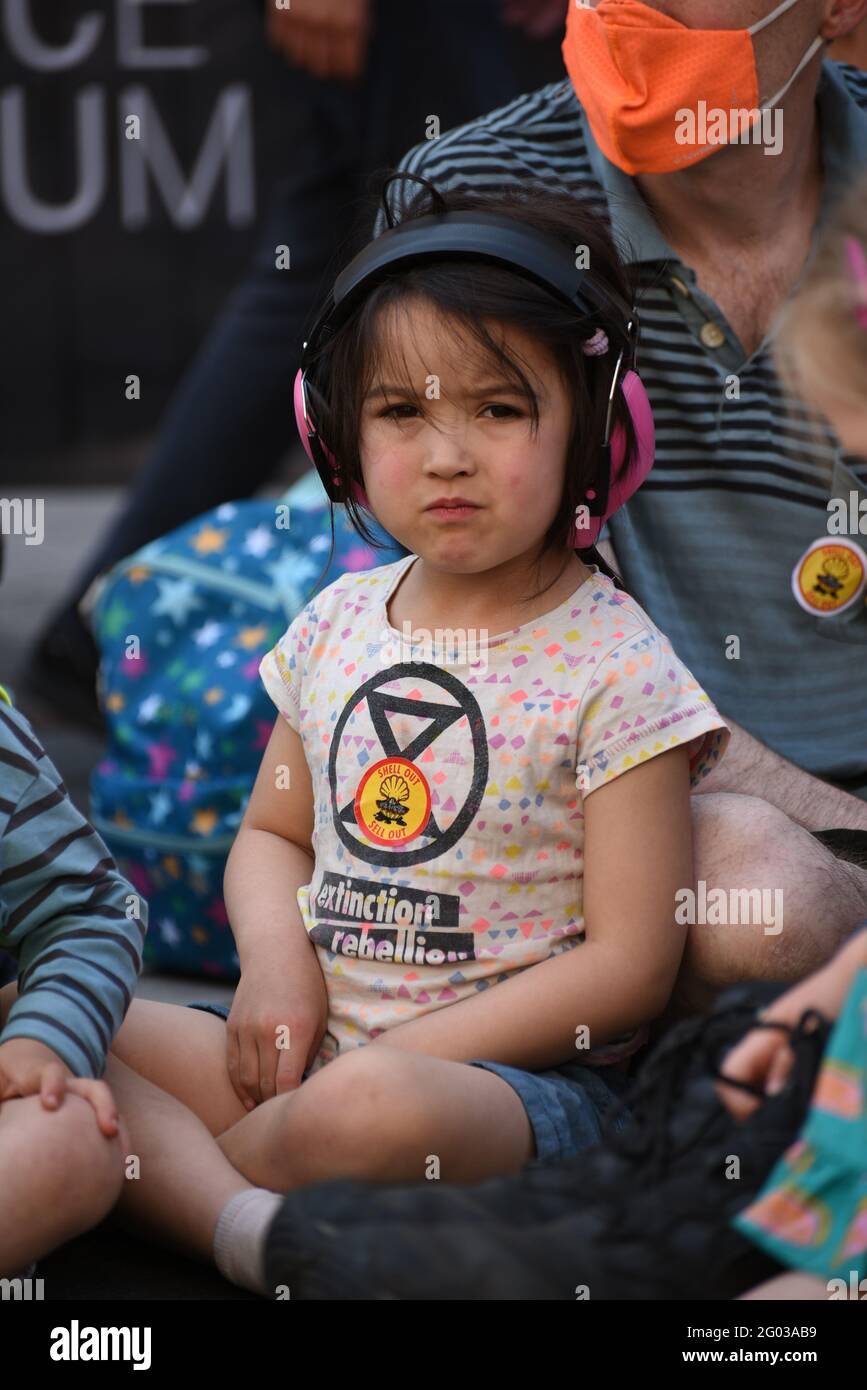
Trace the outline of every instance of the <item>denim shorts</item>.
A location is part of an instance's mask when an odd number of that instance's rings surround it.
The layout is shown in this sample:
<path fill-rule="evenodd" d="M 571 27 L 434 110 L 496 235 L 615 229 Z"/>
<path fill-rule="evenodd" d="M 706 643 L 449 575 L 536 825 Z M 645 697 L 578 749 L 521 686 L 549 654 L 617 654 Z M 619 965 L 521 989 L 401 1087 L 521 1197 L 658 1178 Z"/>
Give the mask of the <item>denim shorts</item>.
<path fill-rule="evenodd" d="M 531 1165 L 556 1163 L 598 1143 L 601 1137 L 601 1121 L 631 1082 L 628 1062 L 602 1067 L 592 1067 L 570 1061 L 556 1068 L 535 1072 L 487 1060 L 474 1059 L 466 1064 L 487 1069 L 504 1079 L 514 1090 L 525 1108 L 534 1138 L 536 1153 Z M 196 1002 L 189 1006 L 227 1018 L 230 1010 L 225 1005 Z M 616 1130 L 622 1129 L 629 1122 L 630 1112 L 624 1108 L 613 1124 Z"/>
<path fill-rule="evenodd" d="M 534 1137 L 536 1152 L 530 1166 L 559 1162 L 595 1145 L 601 1140 L 601 1121 L 631 1082 L 624 1064 L 595 1068 L 571 1061 L 556 1068 L 535 1072 L 490 1061 L 475 1059 L 467 1064 L 481 1067 L 500 1076 L 512 1086 L 525 1108 Z M 620 1130 L 629 1122 L 630 1114 L 625 1107 L 614 1122 L 615 1129 Z"/>

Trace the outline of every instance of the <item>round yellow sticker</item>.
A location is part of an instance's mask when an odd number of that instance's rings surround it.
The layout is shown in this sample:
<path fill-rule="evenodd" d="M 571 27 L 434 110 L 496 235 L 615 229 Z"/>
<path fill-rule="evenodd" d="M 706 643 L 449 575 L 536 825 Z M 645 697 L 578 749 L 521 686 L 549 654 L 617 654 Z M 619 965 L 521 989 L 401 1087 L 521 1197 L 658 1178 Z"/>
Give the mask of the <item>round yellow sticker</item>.
<path fill-rule="evenodd" d="M 427 781 L 414 764 L 401 757 L 381 759 L 365 773 L 358 786 L 354 804 L 356 823 L 369 839 L 382 844 L 407 843 L 424 831 L 430 817 L 431 795 Z"/>
<path fill-rule="evenodd" d="M 855 604 L 863 593 L 867 576 L 867 557 L 861 547 L 849 540 L 835 540 L 819 539 L 812 544 L 795 567 L 792 577 L 793 593 L 801 607 L 814 614 L 827 615 L 841 612 Z"/>

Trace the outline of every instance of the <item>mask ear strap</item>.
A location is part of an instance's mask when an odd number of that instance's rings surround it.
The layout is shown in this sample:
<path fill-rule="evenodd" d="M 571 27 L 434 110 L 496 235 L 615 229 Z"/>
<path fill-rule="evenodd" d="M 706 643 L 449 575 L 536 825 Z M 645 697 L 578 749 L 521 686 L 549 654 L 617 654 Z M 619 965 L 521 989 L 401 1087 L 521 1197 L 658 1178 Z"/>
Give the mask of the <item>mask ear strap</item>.
<path fill-rule="evenodd" d="M 784 0 L 777 8 L 764 18 L 758 21 L 748 29 L 748 34 L 753 35 L 759 32 L 778 18 L 794 6 L 799 0 Z"/>
<path fill-rule="evenodd" d="M 782 97 L 786 94 L 797 78 L 813 57 L 824 45 L 825 41 L 819 36 L 807 50 L 788 81 L 773 98 L 766 102 L 761 104 L 762 109 L 770 109 L 775 107 Z"/>
<path fill-rule="evenodd" d="M 808 49 L 788 81 L 773 98 L 766 102 L 759 104 L 761 109 L 773 108 L 786 93 L 806 66 L 817 52 L 824 46 L 825 42 L 819 35 Z M 767 16 L 750 26 L 747 32 L 750 36 L 754 36 L 794 6 L 799 0 L 785 0 Z"/>

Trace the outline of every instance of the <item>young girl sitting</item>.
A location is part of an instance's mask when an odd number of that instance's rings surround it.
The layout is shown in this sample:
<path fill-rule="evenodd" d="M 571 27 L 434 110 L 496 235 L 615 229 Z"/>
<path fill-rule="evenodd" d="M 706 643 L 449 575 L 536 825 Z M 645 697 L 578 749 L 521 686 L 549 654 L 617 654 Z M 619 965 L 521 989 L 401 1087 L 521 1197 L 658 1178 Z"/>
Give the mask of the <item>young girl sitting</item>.
<path fill-rule="evenodd" d="M 867 930 L 861 930 L 822 969 L 787 992 L 760 1016 L 764 1019 L 793 1026 L 807 1008 L 817 1009 L 838 1022 L 826 1049 L 807 1121 L 797 1141 L 780 1159 L 759 1196 L 737 1219 L 737 1226 L 793 1272 L 780 1275 L 745 1297 L 756 1299 L 864 1299 L 867 1295 Z M 867 180 L 858 186 L 836 215 L 796 296 L 789 302 L 778 326 L 777 363 L 793 397 L 800 396 L 829 420 L 846 455 L 867 457 Z M 850 582 L 846 611 L 828 621 L 846 622 L 848 640 L 867 642 L 867 610 L 864 593 L 864 534 L 867 529 L 867 490 L 841 461 L 832 490 L 859 529 L 833 530 L 827 542 L 838 550 L 847 575 L 861 573 L 860 596 Z M 783 1032 L 761 1029 L 749 1033 L 724 1061 L 724 1074 L 775 1092 L 784 1086 L 793 1058 Z M 759 1103 L 733 1088 L 721 1087 L 721 1094 L 735 1117 L 744 1118 Z"/>
<path fill-rule="evenodd" d="M 226 870 L 225 897 L 242 969 L 227 1025 L 210 1013 L 137 1001 L 118 1039 L 110 1082 L 143 1163 L 141 1180 L 128 1184 L 119 1209 L 157 1233 L 216 1259 L 228 1278 L 262 1289 L 261 1244 L 280 1192 L 331 1176 L 466 1183 L 567 1157 L 598 1140 L 600 1118 L 626 1084 L 631 1059 L 670 997 L 685 942 L 674 895 L 693 886 L 690 790 L 723 753 L 729 733 L 710 700 L 644 611 L 603 569 L 587 516 L 607 435 L 639 445 L 620 373 L 633 311 L 630 287 L 604 225 L 568 196 L 518 189 L 493 194 L 418 195 L 401 225 L 454 212 L 499 216 L 546 236 L 556 276 L 590 284 L 602 309 L 588 314 L 535 278 L 487 258 L 427 256 L 371 280 L 336 330 L 320 334 L 305 397 L 352 508 L 354 488 L 383 527 L 411 552 L 398 563 L 344 576 L 314 597 L 261 665 L 279 713 Z"/>

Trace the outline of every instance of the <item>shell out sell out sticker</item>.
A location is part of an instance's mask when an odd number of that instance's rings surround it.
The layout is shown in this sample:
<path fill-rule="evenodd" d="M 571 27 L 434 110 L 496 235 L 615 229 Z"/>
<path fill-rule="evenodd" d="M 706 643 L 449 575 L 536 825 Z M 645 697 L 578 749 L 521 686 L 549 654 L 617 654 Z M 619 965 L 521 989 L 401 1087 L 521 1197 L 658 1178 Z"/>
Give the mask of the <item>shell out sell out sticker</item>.
<path fill-rule="evenodd" d="M 860 546 L 848 539 L 831 541 L 821 537 L 811 545 L 796 565 L 792 575 L 792 585 L 794 596 L 801 607 L 817 616 L 828 616 L 845 611 L 860 600 L 867 582 L 867 556 Z"/>
<path fill-rule="evenodd" d="M 401 844 L 412 840 L 424 830 L 430 816 L 431 794 L 427 781 L 415 765 L 400 756 L 380 760 L 365 773 L 358 786 L 354 806 L 357 825 L 370 840 L 383 844 Z"/>

